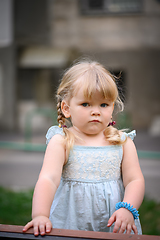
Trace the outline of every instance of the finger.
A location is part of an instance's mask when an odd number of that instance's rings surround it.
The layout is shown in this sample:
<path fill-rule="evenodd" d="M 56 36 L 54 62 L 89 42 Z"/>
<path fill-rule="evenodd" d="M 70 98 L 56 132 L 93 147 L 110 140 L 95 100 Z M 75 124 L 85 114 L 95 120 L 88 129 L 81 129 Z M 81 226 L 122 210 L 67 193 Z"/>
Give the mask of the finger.
<path fill-rule="evenodd" d="M 34 228 L 34 235 L 37 236 L 39 235 L 39 230 L 38 225 L 35 225 Z"/>
<path fill-rule="evenodd" d="M 121 225 L 121 221 L 117 220 L 115 223 L 114 230 L 113 228 L 113 233 L 117 233 Z"/>
<path fill-rule="evenodd" d="M 46 225 L 46 231 L 47 233 L 51 232 L 52 226 L 53 225 L 49 222 L 47 222 Z"/>
<path fill-rule="evenodd" d="M 128 224 L 127 227 L 126 233 L 129 234 L 131 233 L 132 228 L 130 224 Z"/>
<path fill-rule="evenodd" d="M 124 232 L 126 229 L 126 223 L 122 222 L 121 226 L 120 227 L 119 233 L 124 233 Z"/>
<path fill-rule="evenodd" d="M 42 236 L 45 235 L 45 226 L 42 222 L 39 227 L 40 233 Z"/>
<path fill-rule="evenodd" d="M 25 226 L 24 225 L 23 232 L 26 232 L 29 228 L 33 227 L 33 221 L 28 222 Z"/>
<path fill-rule="evenodd" d="M 110 227 L 116 220 L 116 216 L 117 215 L 113 214 L 108 221 L 107 227 Z"/>
<path fill-rule="evenodd" d="M 138 234 L 137 228 L 135 224 L 132 226 L 132 230 L 133 230 L 135 234 Z"/>

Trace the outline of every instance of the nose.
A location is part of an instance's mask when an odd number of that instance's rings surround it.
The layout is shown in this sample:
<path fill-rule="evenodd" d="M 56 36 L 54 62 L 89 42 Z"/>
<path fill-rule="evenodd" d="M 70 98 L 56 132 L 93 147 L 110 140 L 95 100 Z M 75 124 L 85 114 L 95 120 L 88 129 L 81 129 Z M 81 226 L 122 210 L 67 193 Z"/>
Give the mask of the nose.
<path fill-rule="evenodd" d="M 98 107 L 94 107 L 93 109 L 92 107 L 91 114 L 93 116 L 100 116 L 100 112 Z"/>

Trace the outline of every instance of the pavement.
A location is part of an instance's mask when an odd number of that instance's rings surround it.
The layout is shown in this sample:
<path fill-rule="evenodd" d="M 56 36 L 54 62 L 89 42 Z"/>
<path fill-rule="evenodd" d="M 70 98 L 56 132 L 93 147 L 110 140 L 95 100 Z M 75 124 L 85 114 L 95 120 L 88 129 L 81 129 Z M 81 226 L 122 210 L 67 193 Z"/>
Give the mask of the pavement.
<path fill-rule="evenodd" d="M 6 149 L 0 148 L 0 186 L 7 187 L 5 188 L 10 188 L 17 191 L 21 190 L 25 190 L 34 188 L 36 182 L 43 162 L 44 152 L 27 151 Z M 160 202 L 160 157 L 155 159 L 155 155 L 150 154 L 150 158 L 141 156 L 139 160 L 141 167 L 145 180 L 146 189 L 144 194 L 150 199 L 157 200 L 155 201 Z M 137 136 L 135 139 L 135 143 L 137 150 L 154 152 L 160 152 L 160 137 L 155 137 L 151 136 L 145 131 L 137 131 Z M 23 142 L 24 140 L 22 136 L 16 134 L 12 134 L 0 133 L 0 141 L 4 141 Z M 37 143 L 45 144 L 45 140 L 44 135 L 33 137 L 32 142 Z"/>

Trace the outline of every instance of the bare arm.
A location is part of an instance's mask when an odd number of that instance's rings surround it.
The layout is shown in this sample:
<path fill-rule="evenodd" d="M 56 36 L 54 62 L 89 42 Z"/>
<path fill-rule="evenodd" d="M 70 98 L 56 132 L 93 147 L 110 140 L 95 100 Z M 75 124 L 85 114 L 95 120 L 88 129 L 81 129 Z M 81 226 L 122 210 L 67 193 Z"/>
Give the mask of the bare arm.
<path fill-rule="evenodd" d="M 27 231 L 30 227 L 34 227 L 34 234 L 38 236 L 39 232 L 44 236 L 45 232 L 50 232 L 52 227 L 51 223 L 49 219 L 50 209 L 55 193 L 59 185 L 61 177 L 62 170 L 65 160 L 66 156 L 65 151 L 65 147 L 63 143 L 62 142 L 62 136 L 58 135 L 55 135 L 51 140 L 47 147 L 46 151 L 42 168 L 40 173 L 39 178 L 36 184 L 33 197 L 32 208 L 32 221 L 27 224 L 24 228 L 23 231 Z"/>
<path fill-rule="evenodd" d="M 124 146 L 124 155 L 122 165 L 122 171 L 123 181 L 125 189 L 125 193 L 123 201 L 130 203 L 136 208 L 138 209 L 143 201 L 145 188 L 144 178 L 140 167 L 136 149 L 134 144 L 132 140 L 129 138 L 128 138 L 126 143 Z"/>
<path fill-rule="evenodd" d="M 140 168 L 139 162 L 136 149 L 134 143 L 129 137 L 123 147 L 123 153 L 122 170 L 123 182 L 125 189 L 124 197 L 123 201 L 131 204 L 134 208 L 138 209 L 140 206 L 143 200 L 145 188 L 144 178 Z M 119 231 L 121 233 L 125 231 L 126 229 L 127 233 L 130 233 L 132 229 L 137 234 L 137 230 L 134 223 L 134 219 L 132 213 L 127 210 L 128 209 L 121 208 L 114 213 L 109 220 L 109 226 L 113 224 L 113 222 L 115 222 L 115 226 L 113 231 L 115 232 Z"/>

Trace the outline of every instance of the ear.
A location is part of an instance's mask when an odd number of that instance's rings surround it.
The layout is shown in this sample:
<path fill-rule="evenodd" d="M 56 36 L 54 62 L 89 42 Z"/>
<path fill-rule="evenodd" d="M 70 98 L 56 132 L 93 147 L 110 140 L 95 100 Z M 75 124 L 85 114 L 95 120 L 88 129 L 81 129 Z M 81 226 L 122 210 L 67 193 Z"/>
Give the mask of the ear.
<path fill-rule="evenodd" d="M 72 115 L 70 115 L 70 110 L 69 106 L 67 102 L 63 100 L 61 103 L 61 109 L 65 117 L 68 118 Z"/>

